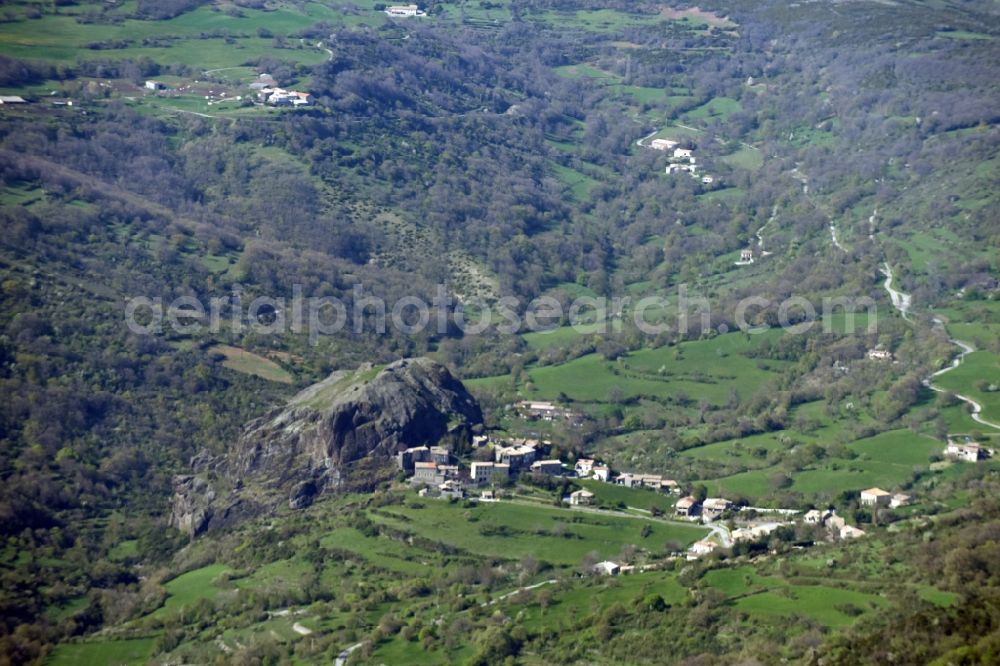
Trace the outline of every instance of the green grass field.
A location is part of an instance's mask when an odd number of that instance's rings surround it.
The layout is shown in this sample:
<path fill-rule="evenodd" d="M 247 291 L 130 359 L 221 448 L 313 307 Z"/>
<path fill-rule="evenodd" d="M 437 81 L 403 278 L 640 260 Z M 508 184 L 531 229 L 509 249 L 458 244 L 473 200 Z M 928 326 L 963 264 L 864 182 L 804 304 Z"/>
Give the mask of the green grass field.
<path fill-rule="evenodd" d="M 598 501 L 603 505 L 613 507 L 623 504 L 624 506 L 647 510 L 658 509 L 667 515 L 672 511 L 676 498 L 650 489 L 634 489 L 594 480 L 579 479 L 574 481 L 575 485 L 585 488 L 594 493 Z"/>
<path fill-rule="evenodd" d="M 764 164 L 763 153 L 759 150 L 746 147 L 742 147 L 741 149 L 729 155 L 724 156 L 721 160 L 732 166 L 753 171 L 760 169 Z"/>
<path fill-rule="evenodd" d="M 388 507 L 385 515 L 373 514 L 372 519 L 411 531 L 478 555 L 514 559 L 528 555 L 558 565 L 577 566 L 586 554 L 596 550 L 603 558 L 617 555 L 626 544 L 634 544 L 651 552 L 662 553 L 667 542 L 691 543 L 707 533 L 704 528 L 668 525 L 633 517 L 590 514 L 571 510 L 502 502 L 466 508 L 435 500 L 427 500 L 422 508 L 402 507 Z M 645 526 L 651 527 L 651 533 L 645 537 L 640 534 Z"/>
<path fill-rule="evenodd" d="M 293 376 L 278 364 L 264 357 L 234 346 L 226 345 L 216 345 L 209 348 L 207 352 L 223 354 L 226 358 L 222 365 L 234 371 L 259 377 L 271 381 L 289 384 L 293 382 Z"/>
<path fill-rule="evenodd" d="M 977 351 L 966 356 L 962 364 L 957 368 L 936 378 L 935 385 L 969 397 L 983 405 L 983 418 L 1000 424 L 1000 355 L 986 351 Z M 987 389 L 991 386 L 997 386 L 999 390 L 984 390 L 983 385 Z M 988 429 L 985 425 L 976 429 Z"/>
<path fill-rule="evenodd" d="M 212 564 L 182 574 L 163 584 L 169 595 L 163 605 L 151 614 L 151 617 L 161 617 L 170 615 L 183 608 L 201 599 L 211 599 L 218 595 L 221 590 L 213 584 L 216 579 L 230 569 L 222 564 Z"/>
<path fill-rule="evenodd" d="M 688 120 L 703 120 L 711 118 L 718 118 L 725 119 L 730 115 L 741 110 L 741 105 L 738 100 L 726 97 L 716 97 L 704 104 L 684 114 L 684 117 Z"/>
<path fill-rule="evenodd" d="M 49 666 L 82 666 L 86 665 L 117 666 L 143 665 L 147 663 L 151 655 L 154 638 L 139 638 L 137 639 L 111 640 L 73 643 L 66 643 L 59 645 L 45 663 Z"/>
<path fill-rule="evenodd" d="M 841 608 L 850 607 L 866 612 L 889 605 L 887 601 L 879 596 L 851 590 L 821 585 L 791 585 L 741 598 L 735 602 L 734 607 L 757 616 L 792 617 L 806 616 L 826 627 L 837 627 L 852 624 L 859 618 L 844 612 Z"/>
<path fill-rule="evenodd" d="M 734 389 L 742 394 L 767 381 L 773 372 L 760 369 L 757 362 L 741 354 L 768 338 L 773 339 L 781 331 L 770 331 L 763 335 L 726 334 L 709 340 L 682 343 L 676 346 L 633 352 L 620 361 L 611 362 L 596 354 L 587 355 L 564 364 L 530 369 L 529 374 L 538 397 L 555 398 L 562 393 L 575 400 L 594 402 L 606 401 L 612 391 L 620 392 L 623 398 L 646 396 L 657 398 L 675 396 L 680 392 L 718 404 L 727 401 L 730 389 Z M 781 363 L 769 362 L 777 369 Z"/>

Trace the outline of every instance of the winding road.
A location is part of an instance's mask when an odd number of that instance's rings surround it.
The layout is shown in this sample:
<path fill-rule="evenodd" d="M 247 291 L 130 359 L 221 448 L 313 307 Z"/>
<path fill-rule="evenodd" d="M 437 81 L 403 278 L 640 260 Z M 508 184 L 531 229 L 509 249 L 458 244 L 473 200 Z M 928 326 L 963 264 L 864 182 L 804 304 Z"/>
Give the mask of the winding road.
<path fill-rule="evenodd" d="M 924 385 L 934 391 L 940 393 L 948 392 L 948 390 L 933 384 L 932 379 L 947 373 L 959 367 L 967 355 L 975 351 L 974 347 L 968 343 L 954 338 L 949 337 L 949 341 L 963 350 L 953 359 L 950 365 L 935 372 L 923 381 Z M 976 423 L 1000 430 L 1000 424 L 989 421 L 982 417 L 982 405 L 970 397 L 955 392 L 955 397 L 971 406 L 972 410 L 970 416 Z M 934 323 L 936 327 L 944 328 L 944 322 L 936 317 Z"/>
<path fill-rule="evenodd" d="M 891 267 L 888 262 L 884 262 L 881 272 L 886 278 L 883 286 L 889 295 L 893 307 L 899 311 L 904 320 L 910 321 L 909 313 L 912 303 L 912 295 L 896 290 L 892 285 L 894 277 Z"/>
<path fill-rule="evenodd" d="M 933 373 L 922 381 L 923 385 L 938 393 L 945 393 L 950 391 L 933 384 L 933 379 L 952 371 L 961 365 L 967 355 L 976 350 L 970 343 L 949 337 L 949 342 L 959 347 L 962 351 L 953 358 L 951 364 Z M 881 270 L 886 277 L 884 286 L 890 297 L 893 307 L 897 309 L 905 320 L 910 321 L 909 313 L 912 303 L 911 295 L 897 290 L 892 287 L 893 273 L 887 261 Z M 1000 425 L 982 417 L 982 405 L 972 398 L 955 392 L 955 397 L 971 406 L 971 417 L 975 422 L 988 427 L 1000 430 Z M 935 327 L 945 331 L 944 322 L 938 318 L 934 318 L 933 322 Z"/>
<path fill-rule="evenodd" d="M 362 647 L 363 643 L 357 643 L 345 649 L 339 654 L 335 660 L 335 666 L 345 666 L 352 652 Z"/>

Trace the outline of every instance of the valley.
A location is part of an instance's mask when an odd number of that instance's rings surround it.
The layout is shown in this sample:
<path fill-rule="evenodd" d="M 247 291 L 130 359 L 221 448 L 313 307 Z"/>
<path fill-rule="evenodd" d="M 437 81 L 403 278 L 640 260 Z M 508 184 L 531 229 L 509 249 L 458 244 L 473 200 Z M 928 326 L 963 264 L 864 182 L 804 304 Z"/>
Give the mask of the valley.
<path fill-rule="evenodd" d="M 996 6 L 954 0 L 834 3 L 733 0 L 640 3 L 536 0 L 438 1 L 391 7 L 368 0 L 11 1 L 0 7 L 0 299 L 0 530 L 0 664 L 29 664 L 742 664 L 991 663 L 998 649 L 1000 503 L 1000 144 Z"/>

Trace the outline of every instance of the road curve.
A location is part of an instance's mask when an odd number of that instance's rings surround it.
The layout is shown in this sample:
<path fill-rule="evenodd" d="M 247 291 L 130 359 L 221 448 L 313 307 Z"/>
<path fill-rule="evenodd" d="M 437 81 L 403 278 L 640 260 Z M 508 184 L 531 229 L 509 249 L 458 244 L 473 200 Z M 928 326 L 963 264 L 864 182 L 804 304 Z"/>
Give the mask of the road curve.
<path fill-rule="evenodd" d="M 948 341 L 963 349 L 952 361 L 950 365 L 933 373 L 923 381 L 924 385 L 934 391 L 940 393 L 948 392 L 948 390 L 934 385 L 932 381 L 934 377 L 938 377 L 955 369 L 960 366 L 966 356 L 976 350 L 973 346 L 966 342 L 952 338 Z M 972 398 L 955 392 L 955 397 L 971 406 L 972 410 L 970 416 L 976 423 L 1000 430 L 1000 424 L 989 421 L 982 417 L 982 405 Z M 935 325 L 943 328 L 943 322 L 939 319 L 934 319 Z"/>
<path fill-rule="evenodd" d="M 335 660 L 335 666 L 345 666 L 352 652 L 362 647 L 363 643 L 357 643 L 345 649 L 339 654 Z"/>

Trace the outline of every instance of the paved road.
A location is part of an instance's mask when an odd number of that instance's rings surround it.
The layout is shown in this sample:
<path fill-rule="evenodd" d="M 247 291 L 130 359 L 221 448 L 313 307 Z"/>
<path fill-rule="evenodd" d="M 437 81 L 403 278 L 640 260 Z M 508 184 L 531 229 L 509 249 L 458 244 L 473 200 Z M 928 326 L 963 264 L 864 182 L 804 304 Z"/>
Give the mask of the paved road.
<path fill-rule="evenodd" d="M 923 381 L 923 384 L 932 390 L 939 393 L 946 393 L 946 389 L 934 385 L 932 381 L 934 377 L 940 376 L 951 371 L 960 366 L 966 356 L 976 350 L 973 346 L 966 342 L 949 337 L 950 342 L 963 349 L 952 361 L 950 365 L 933 373 Z M 956 393 L 955 396 L 972 407 L 971 417 L 976 423 L 1000 430 L 1000 424 L 989 421 L 981 416 L 982 405 L 970 397 Z M 934 318 L 934 325 L 943 328 L 944 324 L 940 319 Z"/>
<path fill-rule="evenodd" d="M 352 652 L 362 647 L 363 643 L 357 643 L 345 649 L 339 654 L 335 660 L 335 666 L 345 666 Z"/>
<path fill-rule="evenodd" d="M 637 140 L 636 145 L 640 147 L 645 147 L 643 142 L 648 140 L 657 134 L 660 130 L 657 129 L 652 131 L 651 133 L 644 137 Z"/>
<path fill-rule="evenodd" d="M 892 285 L 894 277 L 891 267 L 886 261 L 881 270 L 886 279 L 883 285 L 889 295 L 892 304 L 900 313 L 904 320 L 910 321 L 909 313 L 912 303 L 912 295 L 896 290 Z"/>

